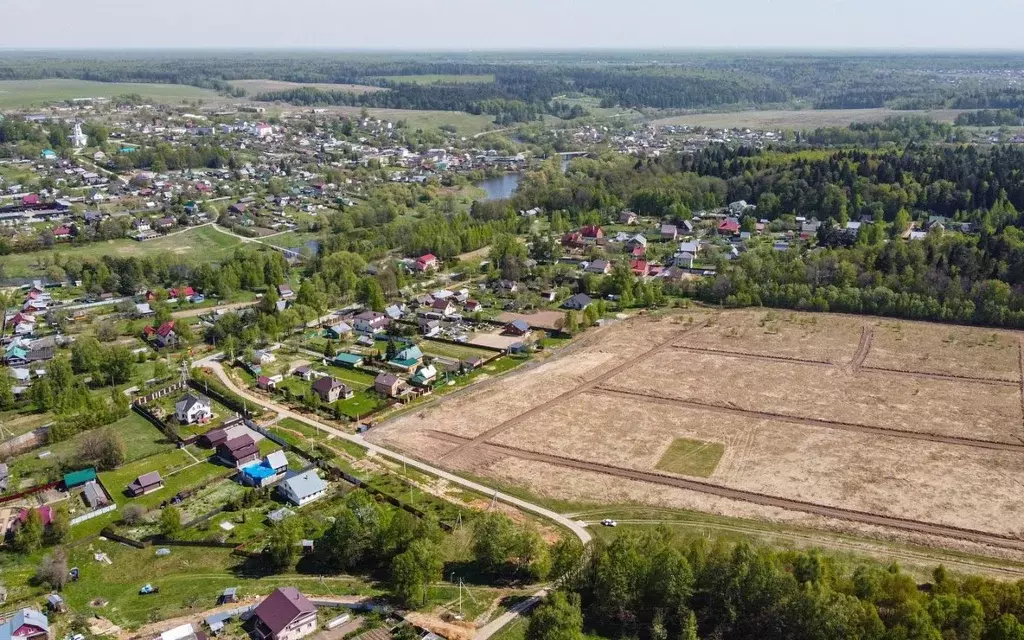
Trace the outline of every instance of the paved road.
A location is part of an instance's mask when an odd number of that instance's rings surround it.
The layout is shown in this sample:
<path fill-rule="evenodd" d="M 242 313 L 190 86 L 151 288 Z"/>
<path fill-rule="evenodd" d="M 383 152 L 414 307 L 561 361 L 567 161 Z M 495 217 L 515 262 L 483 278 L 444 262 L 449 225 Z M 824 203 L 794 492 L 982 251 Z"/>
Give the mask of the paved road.
<path fill-rule="evenodd" d="M 209 368 L 232 391 L 250 401 L 275 411 L 283 417 L 288 417 L 321 429 L 338 437 L 355 443 L 378 455 L 389 458 L 476 492 L 492 496 L 497 500 L 550 520 L 570 530 L 585 546 L 592 538 L 586 526 L 557 512 L 490 488 L 486 486 L 460 477 L 446 471 L 371 443 L 361 437 L 344 432 L 251 393 L 239 387 L 226 374 L 218 359 L 223 354 L 214 354 L 196 362 L 194 366 Z M 476 640 L 486 640 L 507 624 L 532 607 L 547 593 L 542 589 L 477 631 Z"/>

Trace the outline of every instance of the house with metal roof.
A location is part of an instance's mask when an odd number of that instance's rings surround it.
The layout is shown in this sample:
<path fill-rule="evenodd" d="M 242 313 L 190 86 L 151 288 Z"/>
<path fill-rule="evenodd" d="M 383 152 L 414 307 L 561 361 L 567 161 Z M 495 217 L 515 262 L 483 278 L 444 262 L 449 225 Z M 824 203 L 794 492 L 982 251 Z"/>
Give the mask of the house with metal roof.
<path fill-rule="evenodd" d="M 253 611 L 254 627 L 254 635 L 257 640 L 298 640 L 317 631 L 317 614 L 316 607 L 294 587 L 284 587 L 275 590 Z"/>
<path fill-rule="evenodd" d="M 394 358 L 387 363 L 392 367 L 406 371 L 411 371 L 422 364 L 423 354 L 418 346 L 414 345 L 401 349 Z"/>
<path fill-rule="evenodd" d="M 77 487 L 96 480 L 96 472 L 94 468 L 87 468 L 64 475 L 63 482 L 67 490 Z"/>
<path fill-rule="evenodd" d="M 85 484 L 82 496 L 85 503 L 90 507 L 94 509 L 100 508 L 108 505 L 110 501 L 103 488 L 97 481 L 90 481 Z"/>
<path fill-rule="evenodd" d="M 296 506 L 302 506 L 326 495 L 327 485 L 314 471 L 310 470 L 302 474 L 288 477 L 278 485 L 278 490 L 281 496 Z"/>
<path fill-rule="evenodd" d="M 20 610 L 12 617 L 0 624 L 0 640 L 46 640 L 49 635 L 49 623 L 46 615 L 36 610 L 26 608 Z"/>

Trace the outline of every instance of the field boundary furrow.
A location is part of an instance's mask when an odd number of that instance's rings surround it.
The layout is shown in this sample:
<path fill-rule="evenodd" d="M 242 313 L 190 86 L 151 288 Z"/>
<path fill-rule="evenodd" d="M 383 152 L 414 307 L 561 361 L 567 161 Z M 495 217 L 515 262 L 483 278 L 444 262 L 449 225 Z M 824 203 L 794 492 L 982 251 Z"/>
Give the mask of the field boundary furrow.
<path fill-rule="evenodd" d="M 840 430 L 907 439 L 920 440 L 937 443 L 1012 452 L 1024 454 L 1024 444 L 1006 443 L 962 437 L 948 436 L 875 426 L 805 417 L 706 403 L 698 401 L 664 397 L 635 391 L 598 386 L 591 390 L 591 393 L 624 399 L 641 400 L 666 405 L 769 420 L 783 421 L 794 424 Z"/>
<path fill-rule="evenodd" d="M 540 414 L 562 402 L 582 394 L 609 379 L 653 357 L 666 348 L 671 347 L 674 342 L 699 327 L 692 326 L 677 333 L 668 339 L 656 345 L 634 358 L 627 360 L 592 379 L 505 421 L 485 431 L 441 456 L 439 462 L 461 453 L 502 433 L 520 424 L 526 419 Z"/>
<path fill-rule="evenodd" d="M 1019 360 L 1020 393 L 1020 399 L 1022 415 L 1022 421 L 1024 421 L 1024 337 L 1020 337 L 1018 342 Z"/>
<path fill-rule="evenodd" d="M 970 382 L 980 384 L 994 386 L 1011 386 L 1016 387 L 1021 386 L 1021 382 L 1004 378 L 992 378 L 969 376 L 958 374 L 947 374 L 895 368 L 872 366 L 861 366 L 859 370 L 863 372 L 874 372 L 937 380 Z"/>
<path fill-rule="evenodd" d="M 832 362 L 777 355 L 761 354 L 693 346 L 680 344 L 673 344 L 672 348 L 680 350 L 745 359 L 791 363 L 830 367 L 834 366 Z"/>
<path fill-rule="evenodd" d="M 861 335 L 856 353 L 851 360 L 850 367 L 852 372 L 856 373 L 862 368 L 870 350 L 873 338 L 873 328 L 867 325 L 861 327 Z"/>
<path fill-rule="evenodd" d="M 1024 550 L 1024 540 L 1012 536 L 953 526 L 825 505 L 723 486 L 653 471 L 644 471 L 577 459 L 558 455 L 535 452 L 510 446 L 484 442 L 476 442 L 464 437 L 429 429 L 426 434 L 439 440 L 461 445 L 472 443 L 478 447 L 496 453 L 547 464 L 618 477 L 623 479 L 656 484 L 698 492 L 728 499 L 842 520 L 906 531 L 918 534 L 939 536 L 1017 550 Z"/>

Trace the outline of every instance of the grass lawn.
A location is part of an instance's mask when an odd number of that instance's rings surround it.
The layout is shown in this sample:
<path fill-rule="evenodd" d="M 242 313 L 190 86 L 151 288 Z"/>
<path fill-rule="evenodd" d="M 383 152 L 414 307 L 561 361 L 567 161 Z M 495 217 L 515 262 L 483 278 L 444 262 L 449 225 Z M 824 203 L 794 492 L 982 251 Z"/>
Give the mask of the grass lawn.
<path fill-rule="evenodd" d="M 73 548 L 69 564 L 80 567 L 81 579 L 65 588 L 63 594 L 72 610 L 86 614 L 92 610 L 120 625 L 136 627 L 148 622 L 195 613 L 215 606 L 217 597 L 227 587 L 239 586 L 239 596 L 266 595 L 278 586 L 293 585 L 306 594 L 328 594 L 375 595 L 379 593 L 361 579 L 349 576 L 321 577 L 290 572 L 268 577 L 254 572 L 258 567 L 230 554 L 230 549 L 173 547 L 170 556 L 156 557 L 154 548 L 139 550 L 108 542 L 97 541 L 92 545 L 96 550 L 105 552 L 113 562 L 110 566 L 93 560 L 93 551 L 82 546 Z M 157 595 L 139 596 L 138 591 L 147 582 L 161 589 Z M 98 596 L 108 600 L 109 604 L 102 609 L 93 609 L 89 603 Z"/>
<path fill-rule="evenodd" d="M 111 97 L 131 93 L 136 93 L 155 102 L 176 104 L 184 100 L 216 99 L 220 96 L 214 91 L 183 85 L 138 83 L 109 83 L 70 79 L 43 79 L 39 80 L 8 80 L 0 81 L 0 107 L 12 108 L 27 107 L 79 98 Z"/>
<path fill-rule="evenodd" d="M 375 376 L 362 372 L 342 367 L 337 367 L 329 364 L 325 369 L 329 374 L 347 384 L 354 390 L 358 391 L 365 390 L 373 386 Z"/>
<path fill-rule="evenodd" d="M 13 479 L 12 486 L 17 487 L 24 481 L 34 484 L 40 484 L 60 476 L 60 461 L 67 459 L 73 460 L 75 453 L 91 431 L 76 435 L 68 440 L 27 452 L 9 461 L 10 471 Z M 133 412 L 118 421 L 100 429 L 119 433 L 125 445 L 126 462 L 132 462 L 165 451 L 173 449 L 173 445 L 156 428 Z M 38 453 L 49 450 L 52 455 L 39 459 Z"/>
<path fill-rule="evenodd" d="M 80 260 L 92 258 L 97 259 L 105 255 L 121 257 L 151 255 L 163 252 L 189 256 L 204 262 L 216 261 L 230 254 L 243 242 L 237 238 L 221 233 L 207 225 L 178 234 L 143 242 L 127 239 L 122 239 L 63 246 L 35 252 L 4 255 L 3 262 L 9 277 L 37 277 L 44 275 L 49 265 L 54 263 L 53 257 L 59 254 L 63 260 L 74 258 Z"/>
<path fill-rule="evenodd" d="M 420 75 L 407 75 L 385 76 L 380 79 L 397 83 L 426 84 L 433 84 L 437 83 L 452 84 L 477 83 L 491 83 L 495 82 L 495 76 L 492 74 L 468 75 L 442 74 L 424 74 Z"/>
<path fill-rule="evenodd" d="M 167 452 L 146 458 L 112 471 L 100 473 L 100 478 L 119 505 L 130 504 L 138 504 L 148 508 L 153 508 L 180 491 L 198 486 L 216 477 L 228 474 L 232 470 L 209 462 L 203 458 L 209 453 L 197 449 L 193 454 L 183 449 L 174 449 Z M 130 498 L 124 495 L 123 491 L 128 484 L 140 475 L 153 471 L 158 471 L 163 479 L 166 487 L 147 495 L 136 498 Z M 196 463 L 195 458 L 201 460 Z"/>
<path fill-rule="evenodd" d="M 353 419 L 358 419 L 376 410 L 385 404 L 385 401 L 373 392 L 362 391 L 357 393 L 351 398 L 341 402 L 339 406 L 343 414 Z"/>
<path fill-rule="evenodd" d="M 725 450 L 724 444 L 681 438 L 677 438 L 671 444 L 659 461 L 656 467 L 662 470 L 683 475 L 703 477 L 709 477 L 715 469 Z"/>

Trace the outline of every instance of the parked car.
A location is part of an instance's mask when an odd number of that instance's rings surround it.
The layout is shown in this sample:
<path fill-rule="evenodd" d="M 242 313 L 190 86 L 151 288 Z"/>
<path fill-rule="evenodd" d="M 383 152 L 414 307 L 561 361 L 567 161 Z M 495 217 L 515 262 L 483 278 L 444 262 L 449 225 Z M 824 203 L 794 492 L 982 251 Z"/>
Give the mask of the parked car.
<path fill-rule="evenodd" d="M 604 526 L 611 527 L 615 527 L 617 526 L 617 522 L 615 520 L 609 519 L 605 519 L 600 522 Z"/>

